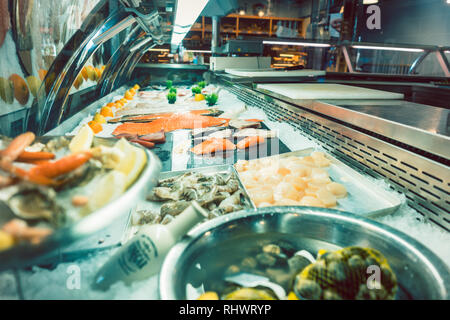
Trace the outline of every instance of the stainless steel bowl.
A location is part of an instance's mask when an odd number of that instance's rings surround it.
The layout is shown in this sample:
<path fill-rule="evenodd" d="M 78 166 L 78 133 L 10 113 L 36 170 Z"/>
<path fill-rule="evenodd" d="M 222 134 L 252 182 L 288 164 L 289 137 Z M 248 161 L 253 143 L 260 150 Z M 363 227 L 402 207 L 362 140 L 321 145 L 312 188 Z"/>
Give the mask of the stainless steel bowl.
<path fill-rule="evenodd" d="M 135 182 L 119 197 L 102 208 L 90 214 L 72 225 L 57 230 L 38 245 L 25 244 L 25 243 L 17 245 L 8 250 L 0 252 L 0 271 L 15 268 L 20 268 L 34 265 L 44 261 L 55 255 L 57 251 L 79 240 L 92 235 L 108 226 L 116 219 L 123 215 L 129 214 L 129 210 L 140 200 L 143 200 L 151 189 L 157 184 L 162 165 L 159 159 L 153 152 L 143 148 L 147 155 L 147 163 L 143 170 Z M 95 137 L 93 145 L 102 145 L 111 146 L 119 140 L 112 138 L 103 138 Z M 55 137 L 53 136 L 43 136 L 35 140 L 44 143 Z"/>
<path fill-rule="evenodd" d="M 399 288 L 396 299 L 450 299 L 450 269 L 444 262 L 428 249 L 410 237 L 392 228 L 374 221 L 353 214 L 335 210 L 309 207 L 268 207 L 255 210 L 243 211 L 216 218 L 193 229 L 183 240 L 173 247 L 165 258 L 159 278 L 159 294 L 162 299 L 186 299 L 186 288 L 188 283 L 195 287 L 208 283 L 219 268 L 231 263 L 225 258 L 234 252 L 238 255 L 245 243 L 265 239 L 288 239 L 300 248 L 316 253 L 319 248 L 335 250 L 342 247 L 353 246 L 371 247 L 380 251 L 387 259 L 397 277 Z M 200 275 L 195 281 L 190 275 L 195 268 L 201 268 Z M 208 257 L 207 262 L 199 264 L 199 257 L 204 257 Z"/>

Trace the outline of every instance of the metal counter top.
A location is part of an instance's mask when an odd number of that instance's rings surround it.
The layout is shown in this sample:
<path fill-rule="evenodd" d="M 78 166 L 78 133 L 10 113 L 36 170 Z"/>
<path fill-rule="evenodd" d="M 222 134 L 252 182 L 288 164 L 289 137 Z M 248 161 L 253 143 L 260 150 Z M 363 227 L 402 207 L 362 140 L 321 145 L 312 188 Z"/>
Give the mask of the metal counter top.
<path fill-rule="evenodd" d="M 256 83 L 263 82 L 268 83 L 301 82 L 317 81 L 318 78 L 323 76 L 309 75 L 311 76 L 294 76 L 272 77 L 257 77 L 253 76 L 249 77 L 233 75 L 228 73 L 216 73 L 216 76 L 230 82 L 239 83 Z"/>
<path fill-rule="evenodd" d="M 401 100 L 297 100 L 288 98 L 272 92 L 269 94 L 265 90 L 263 93 L 273 97 L 336 119 L 347 123 L 373 132 L 450 160 L 450 135 L 449 131 L 450 121 L 450 110 Z"/>

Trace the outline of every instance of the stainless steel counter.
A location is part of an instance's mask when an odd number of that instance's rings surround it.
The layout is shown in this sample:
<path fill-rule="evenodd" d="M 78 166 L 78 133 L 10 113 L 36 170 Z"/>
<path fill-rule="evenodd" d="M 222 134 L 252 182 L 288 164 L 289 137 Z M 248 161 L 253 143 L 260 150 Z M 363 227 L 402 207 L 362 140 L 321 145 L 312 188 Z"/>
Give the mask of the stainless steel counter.
<path fill-rule="evenodd" d="M 295 100 L 272 92 L 269 95 L 276 98 L 316 112 L 381 135 L 450 160 L 450 139 L 449 132 L 450 110 L 401 100 Z M 263 92 L 267 95 L 267 90 Z"/>

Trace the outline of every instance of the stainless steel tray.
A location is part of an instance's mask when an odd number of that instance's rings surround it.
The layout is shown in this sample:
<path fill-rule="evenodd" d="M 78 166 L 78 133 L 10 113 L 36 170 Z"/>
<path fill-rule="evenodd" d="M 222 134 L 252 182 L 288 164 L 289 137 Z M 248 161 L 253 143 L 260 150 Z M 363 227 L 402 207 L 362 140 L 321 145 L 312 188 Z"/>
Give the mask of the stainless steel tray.
<path fill-rule="evenodd" d="M 239 188 L 243 191 L 246 201 L 246 209 L 255 209 L 254 203 L 251 201 L 249 196 L 245 188 L 240 180 L 238 173 L 232 165 L 221 165 L 217 166 L 203 167 L 197 168 L 193 168 L 185 170 L 175 171 L 162 172 L 159 177 L 160 180 L 169 178 L 181 175 L 188 172 L 196 172 L 201 173 L 206 175 L 210 175 L 220 173 L 232 173 L 236 176 L 239 183 Z M 140 226 L 133 224 L 133 215 L 135 210 L 148 210 L 159 211 L 162 204 L 162 202 L 148 201 L 143 201 L 130 213 L 126 229 L 122 238 L 121 244 L 126 242 L 138 231 Z"/>
<path fill-rule="evenodd" d="M 59 254 L 63 248 L 79 240 L 84 239 L 106 228 L 118 218 L 124 215 L 129 214 L 130 210 L 140 199 L 144 199 L 151 188 L 157 184 L 161 167 L 161 163 L 159 159 L 153 152 L 143 148 L 147 156 L 147 163 L 140 175 L 130 188 L 119 197 L 102 208 L 90 214 L 72 225 L 57 230 L 38 245 L 27 244 L 23 243 L 15 246 L 8 250 L 0 252 L 0 271 L 15 268 L 21 268 L 38 264 L 42 262 L 47 262 L 53 257 Z M 111 146 L 118 140 L 114 138 L 103 138 L 95 137 L 93 144 Z M 43 136 L 35 140 L 44 143 L 56 136 Z"/>
<path fill-rule="evenodd" d="M 334 209 L 354 213 L 365 217 L 374 218 L 389 214 L 395 212 L 401 204 L 399 197 L 397 197 L 390 191 L 385 190 L 381 186 L 362 175 L 322 150 L 316 150 L 323 152 L 331 162 L 330 166 L 326 168 L 332 181 L 343 184 L 347 190 L 347 197 L 342 199 L 338 199 L 338 204 Z M 316 149 L 312 148 L 308 148 L 278 155 L 272 156 L 265 158 L 284 158 L 292 156 L 304 157 L 310 155 Z"/>

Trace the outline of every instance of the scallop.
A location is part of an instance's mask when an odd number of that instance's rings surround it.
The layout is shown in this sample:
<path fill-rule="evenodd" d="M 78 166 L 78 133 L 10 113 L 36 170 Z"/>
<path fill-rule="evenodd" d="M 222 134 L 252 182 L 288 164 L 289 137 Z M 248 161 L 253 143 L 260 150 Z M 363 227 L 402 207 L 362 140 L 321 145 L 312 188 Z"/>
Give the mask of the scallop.
<path fill-rule="evenodd" d="M 311 172 L 311 178 L 314 180 L 319 180 L 317 181 L 324 180 L 329 180 L 329 175 L 327 171 L 323 169 L 319 168 L 313 168 Z"/>
<path fill-rule="evenodd" d="M 263 179 L 259 179 L 264 185 L 265 186 L 269 187 L 274 188 L 283 180 L 283 176 L 279 175 L 275 175 L 273 176 L 266 177 Z"/>
<path fill-rule="evenodd" d="M 300 163 L 292 163 L 286 166 L 291 172 L 291 174 L 301 177 L 306 177 L 310 175 L 312 171 L 312 169 L 311 168 Z"/>
<path fill-rule="evenodd" d="M 272 203 L 274 199 L 273 195 L 273 191 L 269 188 L 260 188 L 262 187 L 258 188 L 250 189 L 249 192 L 251 198 L 257 207 L 258 205 L 265 202 L 268 203 Z"/>
<path fill-rule="evenodd" d="M 285 176 L 291 173 L 291 172 L 292 171 L 287 168 L 280 166 L 277 172 L 279 174 L 283 176 Z"/>
<path fill-rule="evenodd" d="M 297 191 L 301 192 L 305 191 L 304 190 L 307 186 L 306 182 L 301 178 L 297 176 L 291 174 L 284 176 L 283 181 L 292 184 Z"/>
<path fill-rule="evenodd" d="M 324 153 L 320 152 L 313 152 L 311 155 L 314 161 L 314 164 L 318 167 L 326 167 L 330 165 L 331 163 L 331 161 L 325 157 Z"/>
<path fill-rule="evenodd" d="M 272 167 L 269 167 L 262 169 L 254 173 L 257 175 L 257 179 L 264 182 L 265 181 L 270 178 L 278 175 L 277 170 L 277 169 Z"/>
<path fill-rule="evenodd" d="M 327 207 L 332 207 L 336 206 L 337 202 L 335 195 L 332 193 L 326 188 L 322 188 L 317 191 L 317 198 Z"/>
<path fill-rule="evenodd" d="M 311 196 L 305 196 L 300 200 L 299 204 L 304 206 L 308 206 L 323 207 L 325 206 L 319 199 Z"/>
<path fill-rule="evenodd" d="M 299 193 L 292 184 L 285 182 L 281 182 L 275 187 L 273 195 L 275 201 L 279 201 L 285 199 L 298 200 L 300 195 Z"/>
<path fill-rule="evenodd" d="M 345 186 L 336 182 L 332 182 L 326 185 L 326 189 L 332 193 L 332 194 L 338 198 L 341 198 L 346 197 L 347 193 Z"/>
<path fill-rule="evenodd" d="M 310 156 L 306 156 L 306 157 L 301 158 L 300 162 L 303 164 L 307 165 L 308 166 L 313 167 L 317 166 L 316 165 L 314 160 L 315 159 Z"/>
<path fill-rule="evenodd" d="M 260 170 L 262 168 L 259 161 L 253 160 L 251 161 L 249 161 L 247 167 L 248 170 Z"/>
<path fill-rule="evenodd" d="M 311 186 L 307 186 L 309 187 L 305 188 L 304 195 L 306 196 L 317 197 L 317 192 L 318 192 L 320 188 L 319 187 Z"/>

